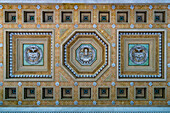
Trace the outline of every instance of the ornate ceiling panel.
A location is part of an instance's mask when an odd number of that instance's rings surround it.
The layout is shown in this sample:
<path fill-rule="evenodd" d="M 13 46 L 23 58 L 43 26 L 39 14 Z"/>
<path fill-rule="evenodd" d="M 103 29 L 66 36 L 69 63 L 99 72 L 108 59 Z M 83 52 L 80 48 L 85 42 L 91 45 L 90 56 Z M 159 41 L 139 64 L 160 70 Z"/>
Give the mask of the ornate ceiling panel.
<path fill-rule="evenodd" d="M 98 79 L 102 74 L 103 73 L 109 68 L 110 64 L 110 52 L 109 54 L 110 49 L 110 45 L 109 43 L 103 35 L 98 31 L 94 29 L 79 29 L 75 30 L 63 41 L 61 46 L 62 46 L 61 50 L 62 54 L 61 58 L 62 60 L 62 66 L 69 74 L 74 79 L 78 81 L 85 81 L 83 80 L 90 81 L 94 81 Z"/>

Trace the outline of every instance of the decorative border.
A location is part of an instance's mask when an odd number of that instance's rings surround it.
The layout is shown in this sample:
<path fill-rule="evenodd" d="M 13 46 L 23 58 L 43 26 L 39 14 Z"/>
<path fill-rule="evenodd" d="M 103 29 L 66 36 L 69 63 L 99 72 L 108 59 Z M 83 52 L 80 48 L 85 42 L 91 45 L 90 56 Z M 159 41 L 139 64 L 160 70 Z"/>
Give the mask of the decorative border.
<path fill-rule="evenodd" d="M 24 32 L 26 33 L 22 32 L 19 32 L 21 33 L 12 33 L 8 34 L 10 35 L 10 44 L 9 42 L 10 46 L 9 52 L 10 50 L 9 55 L 10 53 L 9 57 L 10 55 L 9 62 L 9 73 L 10 71 L 9 76 L 12 78 L 22 77 L 26 78 L 24 77 L 28 78 L 29 76 L 29 78 L 36 77 L 34 78 L 44 77 L 49 78 L 47 77 L 51 78 L 53 74 L 53 67 L 54 69 L 53 64 L 54 66 L 53 61 L 53 49 L 52 51 L 53 46 L 52 48 L 53 43 L 52 42 L 53 42 L 52 33 L 38 33 L 40 32 L 36 33 L 34 33 L 28 32 L 30 33 Z M 13 52 L 12 48 L 14 47 L 12 47 L 13 43 L 12 45 L 13 40 L 12 36 L 14 35 L 51 35 L 51 71 L 51 75 L 14 75 L 12 74 L 13 66 L 12 67 L 13 62 L 11 61 L 13 61 L 13 57 L 12 52 Z"/>
<path fill-rule="evenodd" d="M 35 0 L 24 0 L 26 1 L 20 0 L 15 1 L 17 0 L 1 0 L 0 3 L 145 3 L 143 4 L 150 3 L 160 3 L 158 4 L 163 3 L 169 3 L 169 0 L 148 0 L 150 1 L 146 0 L 138 1 L 140 0 L 125 0 L 127 1 L 123 0 L 117 0 L 119 1 L 113 0 L 78 0 L 80 1 L 74 0 L 61 0 L 63 1 L 59 0 L 61 1 L 55 0 L 41 0 L 43 1 Z"/>
<path fill-rule="evenodd" d="M 66 44 L 62 45 L 64 46 L 64 64 L 67 68 L 68 69 L 77 77 L 81 77 L 79 78 L 83 77 L 87 77 L 91 78 L 95 77 L 108 65 L 108 45 L 103 41 L 104 40 L 99 37 L 99 35 L 98 37 L 96 33 L 92 32 L 88 33 L 90 32 L 80 32 L 78 33 L 77 33 L 68 40 Z M 67 58 L 66 60 L 67 54 L 67 47 L 71 42 L 71 41 L 75 39 L 78 35 L 94 35 L 103 45 L 104 43 L 105 48 L 105 52 L 106 54 L 107 53 L 106 55 L 105 53 L 105 60 L 105 64 L 99 69 L 98 70 L 95 74 L 91 75 L 80 75 L 75 72 L 72 68 L 73 67 L 70 67 L 67 63 Z"/>
<path fill-rule="evenodd" d="M 112 113 L 132 113 L 133 110 L 133 113 L 145 112 L 146 113 L 169 113 L 170 109 L 170 107 L 0 107 L 0 109 L 1 113 L 15 113 L 13 112 L 22 113 L 30 112 L 47 113 L 73 113 L 77 112 L 82 113 L 109 113 L 107 112 Z"/>
<path fill-rule="evenodd" d="M 118 57 L 117 64 L 117 80 L 120 81 L 166 81 L 167 75 L 166 76 L 167 72 L 166 68 L 167 62 L 167 53 L 166 55 L 167 51 L 166 49 L 167 43 L 167 33 L 166 29 L 154 29 L 150 30 L 146 29 L 118 29 L 117 32 L 117 59 Z M 120 48 L 121 39 L 121 35 L 133 35 L 131 34 L 136 35 L 159 35 L 159 64 L 160 66 L 161 64 L 161 68 L 159 65 L 159 71 L 159 75 L 129 75 L 131 76 L 127 75 L 122 75 L 120 74 L 121 70 L 120 67 L 121 61 L 120 63 L 121 59 L 120 60 L 121 56 L 120 54 L 121 46 Z M 164 71 L 163 69 L 164 73 L 164 79 L 160 79 L 161 76 L 162 77 L 162 64 L 161 60 L 160 60 L 162 56 L 161 57 L 160 52 L 162 55 L 162 50 L 161 52 L 162 46 L 162 34 L 160 33 L 155 33 L 158 32 L 164 32 Z M 133 78 L 139 78 L 137 77 L 147 78 L 149 79 L 135 79 Z M 129 33 L 118 33 L 122 31 L 123 32 L 129 31 Z M 159 77 L 158 79 L 150 79 L 151 78 L 156 78 L 154 77 Z M 125 79 L 127 78 L 132 78 L 130 79 Z M 154 30 L 154 33 L 149 33 L 152 32 L 153 32 Z"/>

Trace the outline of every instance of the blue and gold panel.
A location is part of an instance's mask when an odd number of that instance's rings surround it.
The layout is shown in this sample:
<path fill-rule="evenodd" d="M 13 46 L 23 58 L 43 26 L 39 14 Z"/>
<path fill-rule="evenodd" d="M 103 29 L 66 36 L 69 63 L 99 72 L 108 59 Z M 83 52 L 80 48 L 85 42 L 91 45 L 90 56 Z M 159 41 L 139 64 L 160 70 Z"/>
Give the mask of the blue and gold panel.
<path fill-rule="evenodd" d="M 61 46 L 62 45 L 61 49 L 62 53 L 61 59 L 62 59 L 62 66 L 74 80 L 81 81 L 94 81 L 96 80 L 109 68 L 110 64 L 110 45 L 106 39 L 98 31 L 94 29 L 77 29 L 79 30 L 75 30 L 62 42 Z"/>
<path fill-rule="evenodd" d="M 5 49 L 7 49 L 7 57 L 6 57 L 9 62 L 5 62 L 7 63 L 6 68 L 6 75 L 4 75 L 7 79 L 14 80 L 20 79 L 21 80 L 37 80 L 34 78 L 38 78 L 42 79 L 46 78 L 46 80 L 49 80 L 53 78 L 54 71 L 53 67 L 54 65 L 53 61 L 54 57 L 53 48 L 53 40 L 52 33 L 46 32 L 23 32 L 17 33 L 13 32 L 11 33 L 10 33 L 8 38 L 9 40 L 10 46 L 10 47 Z M 17 60 L 12 60 L 15 59 Z"/>
<path fill-rule="evenodd" d="M 128 60 L 129 58 L 128 65 L 131 66 L 148 66 L 149 64 L 149 44 L 130 44 L 128 45 L 129 49 L 129 51 L 128 55 L 129 53 L 129 57 Z"/>
<path fill-rule="evenodd" d="M 23 58 L 24 62 L 23 60 L 24 65 L 23 63 L 24 67 L 26 65 L 44 65 L 43 58 L 44 54 L 43 56 L 44 52 L 44 44 L 23 44 L 23 48 L 24 60 Z"/>
<path fill-rule="evenodd" d="M 118 42 L 118 80 L 122 80 L 145 81 L 150 81 L 151 79 L 155 81 L 160 80 L 166 80 L 166 71 L 165 67 L 166 57 L 163 56 L 163 54 L 165 50 L 166 44 L 164 47 L 164 40 L 165 42 L 164 36 L 162 32 L 145 32 L 147 31 L 139 32 L 132 32 L 128 31 L 130 32 L 123 32 L 119 33 Z"/>

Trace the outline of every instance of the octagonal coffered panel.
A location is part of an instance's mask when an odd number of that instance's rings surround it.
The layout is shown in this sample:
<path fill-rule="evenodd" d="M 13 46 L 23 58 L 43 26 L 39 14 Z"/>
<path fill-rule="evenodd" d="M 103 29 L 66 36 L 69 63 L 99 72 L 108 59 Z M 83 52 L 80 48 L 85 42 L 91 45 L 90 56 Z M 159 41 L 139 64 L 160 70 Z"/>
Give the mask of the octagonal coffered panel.
<path fill-rule="evenodd" d="M 62 42 L 61 47 L 61 53 L 62 53 L 61 57 L 62 61 L 61 65 L 72 78 L 77 81 L 96 81 L 110 66 L 110 52 L 109 54 L 110 49 L 110 45 L 106 38 L 98 31 L 94 29 L 79 29 L 75 30 Z"/>

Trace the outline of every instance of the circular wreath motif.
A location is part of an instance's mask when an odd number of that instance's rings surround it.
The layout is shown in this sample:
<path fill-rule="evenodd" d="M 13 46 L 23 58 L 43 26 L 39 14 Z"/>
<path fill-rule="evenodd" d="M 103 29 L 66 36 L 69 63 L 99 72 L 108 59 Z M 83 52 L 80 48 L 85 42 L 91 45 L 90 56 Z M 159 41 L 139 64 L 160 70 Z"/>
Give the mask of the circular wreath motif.
<path fill-rule="evenodd" d="M 24 55 L 25 53 L 25 61 L 30 64 L 39 64 L 37 63 L 41 62 L 43 56 L 42 49 L 39 47 L 35 45 L 30 45 L 32 46 L 28 46 L 25 50 Z"/>
<path fill-rule="evenodd" d="M 91 65 L 96 59 L 96 49 L 90 44 L 82 44 L 76 51 L 76 58 L 81 65 Z"/>
<path fill-rule="evenodd" d="M 148 51 L 147 50 L 144 46 L 140 45 L 137 45 L 133 47 L 130 49 L 130 59 L 133 63 L 138 64 L 142 64 L 146 62 L 148 57 Z"/>

